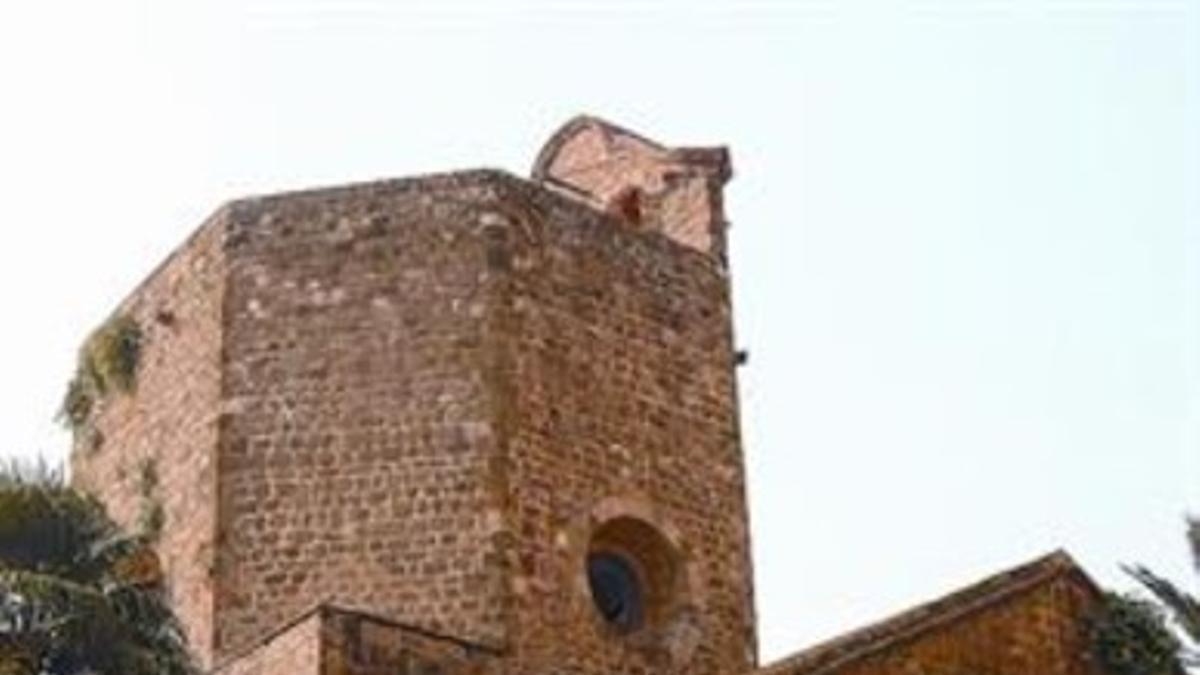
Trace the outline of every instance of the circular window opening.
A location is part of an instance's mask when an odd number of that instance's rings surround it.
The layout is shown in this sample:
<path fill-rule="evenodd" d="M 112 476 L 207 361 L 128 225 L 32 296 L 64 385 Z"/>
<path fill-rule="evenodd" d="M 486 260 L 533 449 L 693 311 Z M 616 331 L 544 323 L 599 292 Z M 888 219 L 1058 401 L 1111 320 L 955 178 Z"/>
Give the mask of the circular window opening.
<path fill-rule="evenodd" d="M 644 593 L 641 580 L 631 564 L 622 555 L 601 552 L 590 554 L 588 560 L 588 579 L 593 600 L 597 609 L 604 620 L 621 632 L 630 632 L 640 627 L 644 619 Z"/>
<path fill-rule="evenodd" d="M 677 611 L 684 599 L 683 578 L 679 553 L 666 537 L 650 523 L 631 517 L 618 517 L 602 523 L 592 533 L 586 560 L 586 572 L 592 600 L 598 615 L 611 629 L 620 634 L 628 634 L 642 629 L 659 627 Z"/>

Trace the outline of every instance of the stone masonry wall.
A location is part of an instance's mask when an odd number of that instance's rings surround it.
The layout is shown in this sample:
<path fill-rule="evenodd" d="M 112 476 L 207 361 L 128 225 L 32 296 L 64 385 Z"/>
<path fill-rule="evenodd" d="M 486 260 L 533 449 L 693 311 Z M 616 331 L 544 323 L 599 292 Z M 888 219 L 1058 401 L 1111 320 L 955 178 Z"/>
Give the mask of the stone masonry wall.
<path fill-rule="evenodd" d="M 518 206 L 507 228 L 495 227 L 495 256 L 509 272 L 494 321 L 508 343 L 499 368 L 505 375 L 501 433 L 506 440 L 503 482 L 508 486 L 507 523 L 513 537 L 507 550 L 515 598 L 513 659 L 518 671 L 596 674 L 684 672 L 702 674 L 745 672 L 754 665 L 755 645 L 744 472 L 737 421 L 729 281 L 714 258 L 525 183 L 512 181 L 508 199 Z M 600 618 L 591 601 L 585 569 L 587 543 L 597 525 L 611 515 L 632 515 L 656 528 L 679 547 L 683 570 L 683 622 L 626 636 L 613 634 Z"/>
<path fill-rule="evenodd" d="M 490 173 L 465 173 L 274 196 L 235 203 L 230 210 L 228 316 L 226 323 L 226 408 L 220 452 L 220 589 L 216 600 L 218 649 L 234 650 L 318 602 L 333 602 L 487 644 L 504 639 L 504 582 L 490 552 L 497 522 L 488 475 L 496 447 L 484 366 L 489 357 L 483 345 L 490 280 L 477 203 L 488 200 Z"/>
<path fill-rule="evenodd" d="M 76 480 L 99 493 L 122 522 L 136 522 L 148 496 L 142 469 L 152 463 L 167 521 L 160 553 L 184 623 L 206 666 L 243 651 L 318 603 L 334 603 L 507 652 L 513 671 L 739 673 L 754 660 L 754 631 L 742 461 L 737 429 L 728 284 L 721 265 L 712 257 L 505 173 L 466 172 L 242 200 L 228 205 L 122 307 L 147 331 L 136 393 L 107 400 L 96 417 L 105 444 L 76 454 Z M 584 564 L 593 530 L 606 518 L 624 515 L 644 520 L 677 547 L 681 578 L 671 622 L 633 640 L 609 634 L 591 604 Z"/>
<path fill-rule="evenodd" d="M 143 345 L 136 373 L 136 389 L 131 393 L 109 392 L 93 414 L 94 433 L 81 434 L 72 455 L 72 483 L 102 499 L 115 520 L 133 530 L 146 511 L 160 505 L 165 519 L 156 548 L 175 604 L 192 647 L 204 664 L 211 658 L 211 577 L 213 554 L 215 499 L 215 453 L 220 405 L 221 308 L 224 289 L 224 265 L 221 247 L 225 212 L 219 211 L 116 310 L 134 319 L 143 333 Z"/>

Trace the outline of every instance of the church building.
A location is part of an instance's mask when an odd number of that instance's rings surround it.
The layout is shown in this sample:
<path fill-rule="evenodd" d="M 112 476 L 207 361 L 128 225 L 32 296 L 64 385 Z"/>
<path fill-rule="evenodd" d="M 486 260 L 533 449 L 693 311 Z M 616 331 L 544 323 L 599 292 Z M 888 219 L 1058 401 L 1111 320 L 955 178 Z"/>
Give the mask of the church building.
<path fill-rule="evenodd" d="M 128 528 L 154 524 L 161 571 L 197 659 L 213 675 L 650 675 L 1083 675 L 1101 672 L 1088 658 L 1082 625 L 1099 592 L 1067 555 L 1056 553 L 771 665 L 758 662 L 744 456 L 740 432 L 723 189 L 732 176 L 730 154 L 722 147 L 669 147 L 586 115 L 567 122 L 540 150 L 528 179 L 488 168 L 237 199 L 221 207 L 112 314 L 137 332 L 137 363 L 130 391 L 108 391 L 79 415 L 71 470 L 76 485 L 98 496 Z"/>

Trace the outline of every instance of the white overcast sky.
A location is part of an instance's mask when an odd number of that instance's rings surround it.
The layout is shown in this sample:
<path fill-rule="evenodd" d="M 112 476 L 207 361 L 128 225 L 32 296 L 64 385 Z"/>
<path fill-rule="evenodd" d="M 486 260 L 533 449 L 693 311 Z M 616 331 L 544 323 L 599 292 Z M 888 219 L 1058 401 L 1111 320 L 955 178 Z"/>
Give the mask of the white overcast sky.
<path fill-rule="evenodd" d="M 242 194 L 483 165 L 525 173 L 546 136 L 575 112 L 594 112 L 668 143 L 730 144 L 737 174 L 728 192 L 739 343 L 752 354 L 741 379 L 763 656 L 766 660 L 1057 547 L 1066 547 L 1100 581 L 1125 587 L 1117 563 L 1141 560 L 1191 583 L 1180 520 L 1188 509 L 1200 512 L 1200 1 L 925 1 L 461 3 L 415 4 L 372 1 L 70 1 L 6 2 L 0 10 L 0 360 L 0 453 L 63 457 L 67 438 L 50 423 L 80 339 L 220 202 Z"/>

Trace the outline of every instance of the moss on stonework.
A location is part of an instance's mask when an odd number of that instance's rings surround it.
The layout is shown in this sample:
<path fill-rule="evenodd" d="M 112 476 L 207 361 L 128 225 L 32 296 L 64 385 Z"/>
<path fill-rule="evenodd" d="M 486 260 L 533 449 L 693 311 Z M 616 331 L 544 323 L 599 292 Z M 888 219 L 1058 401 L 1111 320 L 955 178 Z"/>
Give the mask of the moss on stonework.
<path fill-rule="evenodd" d="M 111 392 L 129 392 L 134 388 L 143 339 L 143 333 L 136 321 L 126 315 L 118 315 L 109 320 L 86 340 L 80 351 L 75 373 L 68 385 L 58 416 L 63 424 L 77 433 L 87 427 L 97 402 Z"/>
<path fill-rule="evenodd" d="M 95 396 L 90 386 L 86 383 L 85 379 L 76 374 L 69 382 L 58 415 L 59 420 L 66 426 L 77 431 L 85 425 L 95 404 Z"/>
<path fill-rule="evenodd" d="M 158 540 L 164 528 L 166 521 L 166 513 L 161 501 L 156 498 L 150 497 L 142 500 L 138 517 L 137 527 L 138 533 L 148 541 L 153 542 Z"/>
<path fill-rule="evenodd" d="M 139 473 L 138 478 L 138 492 L 142 497 L 149 498 L 154 494 L 154 491 L 158 484 L 158 474 L 157 461 L 153 458 L 144 458 L 139 463 L 138 469 Z"/>
<path fill-rule="evenodd" d="M 166 513 L 158 493 L 159 482 L 158 461 L 153 457 L 145 457 L 138 462 L 137 469 L 137 484 L 136 488 L 139 496 L 139 510 L 137 522 L 137 527 L 139 535 L 152 542 L 158 539 L 166 522 Z"/>

